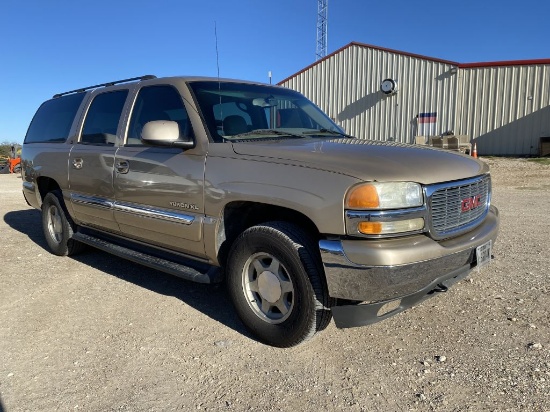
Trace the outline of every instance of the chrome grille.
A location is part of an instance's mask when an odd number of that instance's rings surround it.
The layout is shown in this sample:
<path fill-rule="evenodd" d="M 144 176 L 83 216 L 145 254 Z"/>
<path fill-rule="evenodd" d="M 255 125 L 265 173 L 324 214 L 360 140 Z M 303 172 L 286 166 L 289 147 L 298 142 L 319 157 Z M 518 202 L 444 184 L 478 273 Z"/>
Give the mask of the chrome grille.
<path fill-rule="evenodd" d="M 440 239 L 460 234 L 469 230 L 481 222 L 486 215 L 490 204 L 491 188 L 491 182 L 490 175 L 486 175 L 476 178 L 458 182 L 453 182 L 428 188 L 427 198 L 431 217 L 430 222 L 430 232 L 433 238 Z M 468 199 L 474 198 L 479 195 L 479 206 L 469 208 Z"/>

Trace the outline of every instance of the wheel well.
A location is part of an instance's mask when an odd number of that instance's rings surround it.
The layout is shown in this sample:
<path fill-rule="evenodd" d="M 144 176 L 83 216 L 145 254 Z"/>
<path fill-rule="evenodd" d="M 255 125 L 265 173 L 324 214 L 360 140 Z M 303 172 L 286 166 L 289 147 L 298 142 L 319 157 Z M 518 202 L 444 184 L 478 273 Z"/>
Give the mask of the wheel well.
<path fill-rule="evenodd" d="M 39 177 L 37 180 L 38 189 L 40 194 L 41 199 L 43 200 L 47 193 L 48 193 L 54 190 L 60 190 L 60 186 L 58 184 L 54 179 L 47 177 Z"/>
<path fill-rule="evenodd" d="M 224 267 L 231 246 L 235 240 L 242 232 L 251 227 L 259 224 L 271 221 L 283 221 L 292 223 L 300 227 L 315 239 L 319 239 L 319 233 L 317 227 L 310 218 L 303 214 L 294 210 L 278 206 L 260 203 L 250 202 L 234 202 L 227 205 L 224 210 L 223 217 L 223 222 L 219 229 L 219 238 L 224 240 L 220 244 L 218 255 L 218 260 Z"/>

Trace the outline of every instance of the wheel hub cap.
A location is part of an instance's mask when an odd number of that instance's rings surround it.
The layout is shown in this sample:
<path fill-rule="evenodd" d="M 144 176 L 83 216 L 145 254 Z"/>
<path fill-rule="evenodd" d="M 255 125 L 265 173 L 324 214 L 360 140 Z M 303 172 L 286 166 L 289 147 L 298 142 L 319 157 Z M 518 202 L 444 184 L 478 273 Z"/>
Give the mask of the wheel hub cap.
<path fill-rule="evenodd" d="M 63 227 L 60 215 L 56 207 L 52 206 L 49 210 L 48 217 L 48 229 L 52 238 L 55 242 L 60 243 L 62 238 L 62 233 Z"/>
<path fill-rule="evenodd" d="M 282 292 L 281 285 L 279 279 L 276 275 L 269 271 L 264 271 L 259 275 L 258 280 L 258 285 L 259 293 L 264 300 L 265 298 L 268 302 L 273 303 L 277 302 L 281 298 Z"/>
<path fill-rule="evenodd" d="M 278 258 L 268 253 L 260 252 L 251 256 L 244 265 L 242 282 L 243 290 L 248 304 L 256 316 L 268 323 L 275 324 L 283 322 L 289 317 L 293 310 L 294 304 L 294 287 L 288 271 Z"/>

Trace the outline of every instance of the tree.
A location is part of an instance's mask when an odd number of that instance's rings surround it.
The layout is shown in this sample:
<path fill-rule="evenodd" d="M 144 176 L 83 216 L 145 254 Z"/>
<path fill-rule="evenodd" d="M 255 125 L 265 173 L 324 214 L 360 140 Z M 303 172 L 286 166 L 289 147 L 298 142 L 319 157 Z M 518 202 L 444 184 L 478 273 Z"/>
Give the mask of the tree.
<path fill-rule="evenodd" d="M 12 145 L 13 146 L 15 146 L 16 150 L 16 151 L 21 148 L 21 144 L 15 142 L 11 142 L 5 141 L 1 143 L 0 144 L 0 157 L 6 157 L 10 155 Z"/>

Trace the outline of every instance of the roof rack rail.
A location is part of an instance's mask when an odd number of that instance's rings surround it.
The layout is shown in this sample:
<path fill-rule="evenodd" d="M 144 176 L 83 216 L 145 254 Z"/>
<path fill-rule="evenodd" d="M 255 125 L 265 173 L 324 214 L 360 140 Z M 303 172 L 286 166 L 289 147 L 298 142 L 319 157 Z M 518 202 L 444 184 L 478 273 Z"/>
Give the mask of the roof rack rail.
<path fill-rule="evenodd" d="M 143 75 L 145 76 L 136 77 L 127 79 L 119 80 L 101 84 L 86 87 L 73 90 L 66 92 L 55 94 L 52 98 L 57 98 L 68 94 L 77 93 L 83 92 L 88 90 L 97 88 L 111 86 L 117 84 L 140 80 L 140 81 L 154 79 L 157 77 L 154 75 Z"/>

